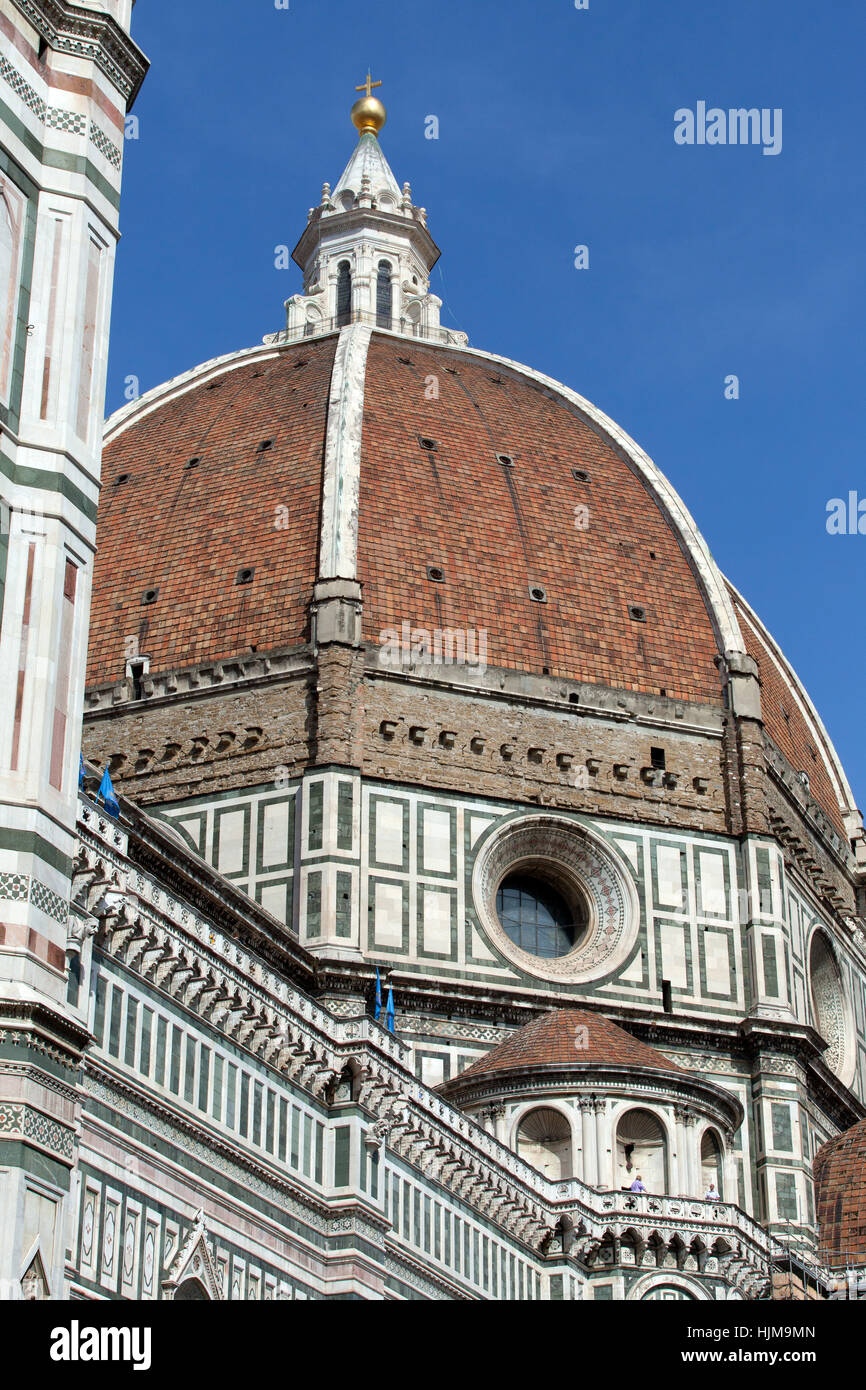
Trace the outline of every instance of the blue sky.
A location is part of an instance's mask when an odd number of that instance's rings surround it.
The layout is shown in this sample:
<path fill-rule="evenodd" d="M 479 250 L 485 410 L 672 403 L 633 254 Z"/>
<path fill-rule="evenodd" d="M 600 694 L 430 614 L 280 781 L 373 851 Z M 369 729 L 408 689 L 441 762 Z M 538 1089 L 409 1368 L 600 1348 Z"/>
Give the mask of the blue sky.
<path fill-rule="evenodd" d="M 390 115 L 381 141 L 399 182 L 409 179 L 443 253 L 432 287 L 444 300 L 443 321 L 468 331 L 471 345 L 515 358 L 560 379 L 607 411 L 652 455 L 691 508 L 718 562 L 770 627 L 807 686 L 839 750 L 861 806 L 866 805 L 866 741 L 862 735 L 866 660 L 862 615 L 866 535 L 829 536 L 825 526 L 829 498 L 866 495 L 864 456 L 864 195 L 862 55 L 866 47 L 866 9 L 856 0 L 728 0 L 593 0 L 581 11 L 569 0 L 291 0 L 287 11 L 268 0 L 137 0 L 134 34 L 153 64 L 136 106 L 141 138 L 127 141 L 107 409 L 123 404 L 124 379 L 134 373 L 145 390 L 213 356 L 255 343 L 284 324 L 283 299 L 300 288 L 299 272 L 274 269 L 274 247 L 295 244 L 324 180 L 335 182 L 357 138 L 347 118 L 355 88 L 372 64 Z M 712 107 L 782 108 L 783 150 L 775 158 L 752 146 L 677 146 L 673 113 L 701 101 Z M 589 246 L 590 269 L 573 268 L 577 244 Z M 725 400 L 725 377 L 739 376 L 740 399 Z M 439 140 L 425 140 L 425 116 L 439 117 Z"/>

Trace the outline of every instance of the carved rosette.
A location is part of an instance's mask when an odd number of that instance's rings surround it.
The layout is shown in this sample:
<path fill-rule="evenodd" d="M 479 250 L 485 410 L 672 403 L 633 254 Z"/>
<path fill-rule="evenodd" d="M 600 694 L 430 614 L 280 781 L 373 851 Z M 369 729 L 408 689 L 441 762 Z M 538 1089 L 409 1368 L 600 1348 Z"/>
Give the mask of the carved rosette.
<path fill-rule="evenodd" d="M 637 938 L 640 922 L 639 900 L 629 871 L 609 845 L 576 821 L 554 815 L 543 814 L 514 818 L 493 829 L 478 851 L 473 876 L 472 893 L 480 924 L 499 953 L 527 973 L 547 980 L 574 983 L 596 980 L 621 968 L 630 957 Z M 505 933 L 496 910 L 497 891 L 505 876 L 515 872 L 537 873 L 562 887 L 567 897 L 579 892 L 589 908 L 589 924 L 571 952 L 557 959 L 541 959 L 522 950 Z"/>

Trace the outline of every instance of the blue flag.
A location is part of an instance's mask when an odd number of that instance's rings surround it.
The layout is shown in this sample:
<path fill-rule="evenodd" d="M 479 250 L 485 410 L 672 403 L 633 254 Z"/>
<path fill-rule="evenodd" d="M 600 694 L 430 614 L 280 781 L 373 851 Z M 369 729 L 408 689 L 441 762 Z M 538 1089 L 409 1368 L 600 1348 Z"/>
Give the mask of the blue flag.
<path fill-rule="evenodd" d="M 395 1033 L 395 1012 L 392 987 L 389 985 L 386 1013 L 386 1027 L 389 1032 Z"/>
<path fill-rule="evenodd" d="M 382 1006 L 382 995 L 379 969 L 377 966 L 376 973 L 376 988 L 374 1018 L 377 1022 L 380 1018 Z"/>
<path fill-rule="evenodd" d="M 97 794 L 97 802 L 102 801 L 108 814 L 116 817 L 120 815 L 120 810 L 111 779 L 108 767 L 106 767 Z"/>
<path fill-rule="evenodd" d="M 82 753 L 80 753 L 79 777 L 78 782 L 79 788 L 85 788 L 86 770 Z"/>

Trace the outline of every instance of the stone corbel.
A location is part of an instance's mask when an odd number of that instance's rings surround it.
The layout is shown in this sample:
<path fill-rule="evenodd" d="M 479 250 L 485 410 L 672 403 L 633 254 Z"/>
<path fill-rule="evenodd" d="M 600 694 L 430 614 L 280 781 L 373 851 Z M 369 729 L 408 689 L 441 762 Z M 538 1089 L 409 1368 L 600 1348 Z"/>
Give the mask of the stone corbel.
<path fill-rule="evenodd" d="M 171 954 L 172 949 L 171 945 L 161 932 L 157 931 L 152 936 L 153 944 L 145 949 L 141 957 L 141 975 L 147 979 L 153 979 L 160 962 L 164 960 L 166 956 Z"/>
<path fill-rule="evenodd" d="M 209 982 L 208 976 L 202 972 L 197 963 L 192 976 L 186 983 L 183 988 L 181 1001 L 185 1007 L 194 1008 L 204 995 L 205 989 Z"/>
<path fill-rule="evenodd" d="M 219 980 L 210 974 L 206 979 L 205 986 L 198 997 L 199 1012 L 202 1017 L 213 1020 L 216 1009 L 230 999 L 231 995 L 224 980 Z"/>
<path fill-rule="evenodd" d="M 728 679 L 731 711 L 738 717 L 762 722 L 761 690 L 757 663 L 753 658 L 743 653 L 728 651 L 725 655 L 725 667 Z"/>
<path fill-rule="evenodd" d="M 322 1099 L 330 1087 L 338 1080 L 340 1073 L 328 1064 L 318 1064 L 310 1083 L 310 1091 L 314 1098 Z"/>
<path fill-rule="evenodd" d="M 124 962 L 132 969 L 137 969 L 137 965 L 151 935 L 151 929 L 149 923 L 142 916 L 137 916 L 132 932 L 127 936 L 124 942 Z"/>
<path fill-rule="evenodd" d="M 171 981 L 177 972 L 185 969 L 184 962 L 181 956 L 169 951 L 155 969 L 153 979 L 156 987 L 170 992 Z"/>
<path fill-rule="evenodd" d="M 361 628 L 362 598 L 361 586 L 356 581 L 343 579 L 328 579 L 317 582 L 314 589 L 312 606 L 313 642 L 316 647 L 333 643 L 353 647 L 360 646 L 362 637 Z"/>
<path fill-rule="evenodd" d="M 237 996 L 229 1009 L 224 1031 L 227 1037 L 239 1040 L 243 1031 L 256 1017 L 256 1010 L 246 995 Z"/>
<path fill-rule="evenodd" d="M 68 920 L 68 928 L 66 950 L 67 956 L 78 955 L 82 954 L 87 941 L 95 937 L 99 929 L 99 923 L 97 919 L 89 915 L 76 916 L 71 914 Z"/>
<path fill-rule="evenodd" d="M 380 1151 L 387 1142 L 391 1129 L 391 1122 L 386 1119 L 378 1119 L 366 1133 L 364 1141 L 366 1147 L 370 1152 Z"/>
<path fill-rule="evenodd" d="M 235 1040 L 248 1051 L 255 1052 L 257 1045 L 257 1036 L 268 1031 L 271 1025 L 255 1013 L 252 1018 L 241 1018 L 234 1033 Z"/>

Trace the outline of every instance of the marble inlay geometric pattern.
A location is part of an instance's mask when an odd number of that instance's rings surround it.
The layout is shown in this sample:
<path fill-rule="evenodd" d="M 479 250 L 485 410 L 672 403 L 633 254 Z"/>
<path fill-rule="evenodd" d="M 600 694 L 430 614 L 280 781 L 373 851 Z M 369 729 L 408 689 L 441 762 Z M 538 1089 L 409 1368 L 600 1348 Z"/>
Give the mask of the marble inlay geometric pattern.
<path fill-rule="evenodd" d="M 67 1160 L 73 1159 L 75 1139 L 74 1132 L 67 1127 L 58 1123 L 49 1117 L 22 1104 L 1 1104 L 0 1109 L 0 1135 L 7 1137 L 19 1137 L 32 1140 L 40 1146 Z"/>
<path fill-rule="evenodd" d="M 4 56 L 0 55 L 0 75 L 38 119 L 48 127 L 79 136 L 87 132 L 87 116 L 83 113 L 49 105 Z M 90 126 L 90 138 L 96 147 L 115 169 L 119 169 L 122 162 L 122 152 L 92 120 Z"/>
<path fill-rule="evenodd" d="M 4 872 L 0 874 L 0 900 L 30 902 L 60 924 L 65 924 L 68 917 L 68 906 L 67 901 L 38 880 L 27 875 Z"/>
<path fill-rule="evenodd" d="M 119 170 L 122 162 L 122 154 L 119 148 L 111 142 L 101 129 L 91 121 L 90 138 L 92 142 L 103 156 L 109 160 L 113 167 Z"/>

